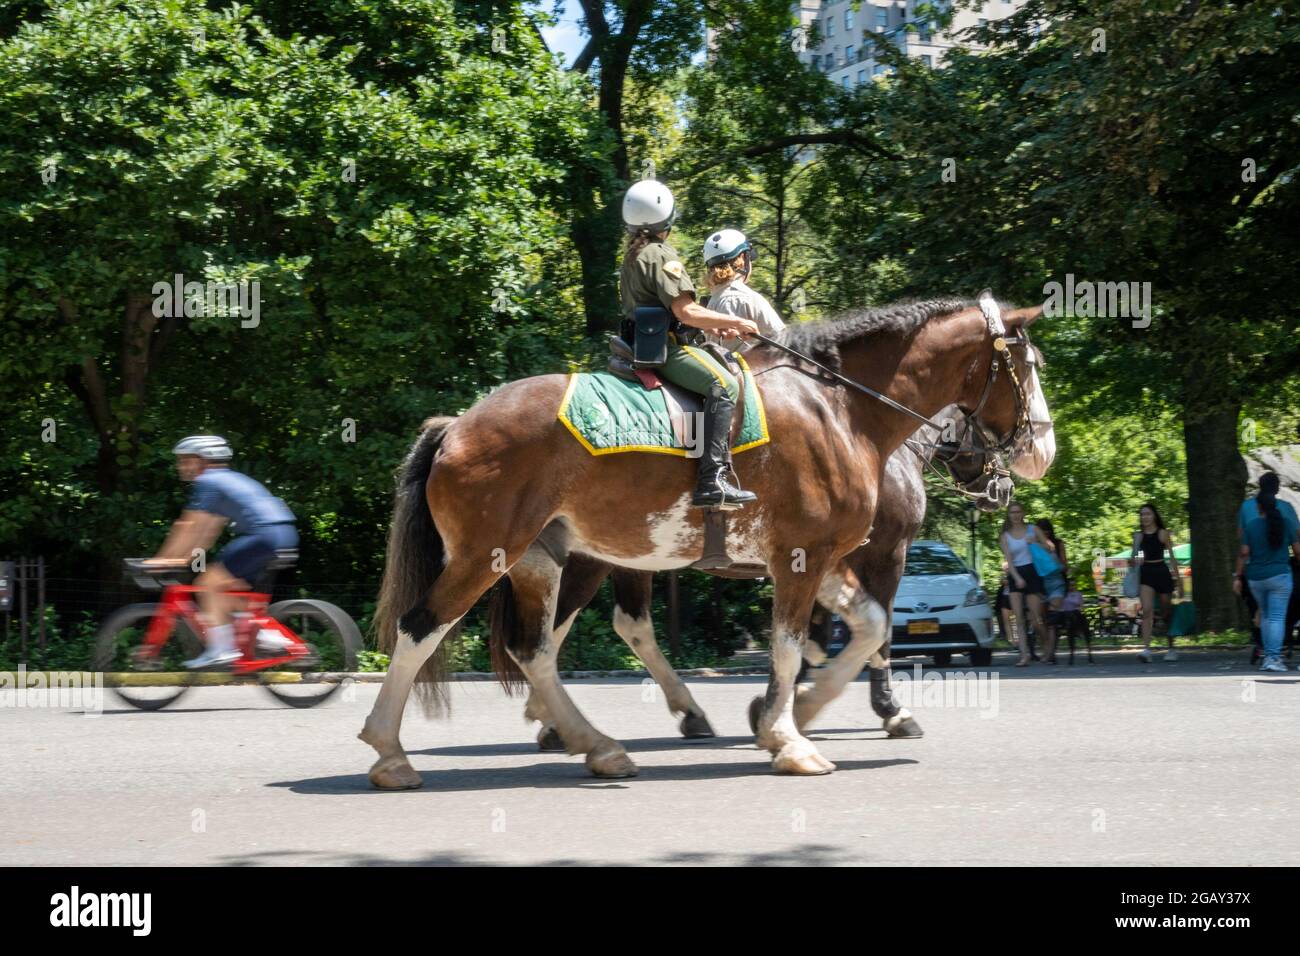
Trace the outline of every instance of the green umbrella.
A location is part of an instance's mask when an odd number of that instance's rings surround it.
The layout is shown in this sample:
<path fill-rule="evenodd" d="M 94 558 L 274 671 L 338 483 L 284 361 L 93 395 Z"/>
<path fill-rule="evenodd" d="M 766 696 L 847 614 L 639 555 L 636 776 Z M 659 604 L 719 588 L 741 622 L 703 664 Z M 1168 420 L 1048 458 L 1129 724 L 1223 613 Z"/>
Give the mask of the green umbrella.
<path fill-rule="evenodd" d="M 1192 554 L 1190 542 L 1176 546 L 1173 550 L 1174 557 L 1180 562 L 1189 562 Z M 1130 555 L 1129 550 L 1123 550 L 1107 556 L 1108 559 L 1128 559 Z"/>

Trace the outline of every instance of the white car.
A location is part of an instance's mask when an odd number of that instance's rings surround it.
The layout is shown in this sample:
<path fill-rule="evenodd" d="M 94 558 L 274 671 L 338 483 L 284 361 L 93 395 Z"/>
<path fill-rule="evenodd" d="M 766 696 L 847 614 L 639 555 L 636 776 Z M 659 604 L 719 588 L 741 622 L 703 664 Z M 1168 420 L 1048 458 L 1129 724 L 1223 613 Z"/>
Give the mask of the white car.
<path fill-rule="evenodd" d="M 938 666 L 948 665 L 954 653 L 967 653 L 973 666 L 988 666 L 991 662 L 994 637 L 993 611 L 987 594 L 972 570 L 942 541 L 923 540 L 913 542 L 908 551 L 905 569 L 893 603 L 892 657 L 931 655 Z"/>

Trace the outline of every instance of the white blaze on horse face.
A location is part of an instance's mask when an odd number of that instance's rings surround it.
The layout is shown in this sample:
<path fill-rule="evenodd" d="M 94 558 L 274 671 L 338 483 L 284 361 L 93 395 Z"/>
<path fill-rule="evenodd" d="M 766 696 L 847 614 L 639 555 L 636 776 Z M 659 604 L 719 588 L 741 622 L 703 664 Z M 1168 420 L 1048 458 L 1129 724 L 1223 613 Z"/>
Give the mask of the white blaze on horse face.
<path fill-rule="evenodd" d="M 1010 463 L 1012 471 L 1022 477 L 1032 480 L 1042 479 L 1054 459 L 1056 447 L 1053 424 L 1035 363 L 1031 368 L 1029 383 L 1029 415 L 1032 432 L 1032 437 L 1025 450 Z"/>

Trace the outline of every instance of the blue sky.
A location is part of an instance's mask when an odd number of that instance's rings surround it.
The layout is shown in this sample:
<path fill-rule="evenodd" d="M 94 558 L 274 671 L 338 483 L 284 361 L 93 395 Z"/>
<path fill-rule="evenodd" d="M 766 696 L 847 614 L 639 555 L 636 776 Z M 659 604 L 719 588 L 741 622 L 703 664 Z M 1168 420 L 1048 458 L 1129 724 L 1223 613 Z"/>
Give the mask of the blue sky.
<path fill-rule="evenodd" d="M 581 7 L 577 0 L 565 0 L 560 22 L 553 27 L 549 27 L 542 30 L 543 37 L 552 51 L 562 54 L 566 65 L 571 64 L 585 44 L 586 37 L 580 32 L 578 24 L 581 13 Z M 553 7 L 552 0 L 528 4 L 534 8 L 538 8 L 549 12 Z"/>

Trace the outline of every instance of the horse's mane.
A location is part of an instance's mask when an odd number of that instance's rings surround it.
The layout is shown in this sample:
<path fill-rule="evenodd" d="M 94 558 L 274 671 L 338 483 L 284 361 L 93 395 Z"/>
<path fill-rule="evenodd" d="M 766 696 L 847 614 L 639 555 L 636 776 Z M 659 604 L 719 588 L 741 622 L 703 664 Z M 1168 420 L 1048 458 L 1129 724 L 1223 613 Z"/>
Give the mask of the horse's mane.
<path fill-rule="evenodd" d="M 948 296 L 923 299 L 910 299 L 882 306 L 853 309 L 829 318 L 787 326 L 776 338 L 779 342 L 837 370 L 839 366 L 839 347 L 844 343 L 870 335 L 886 333 L 909 336 L 920 330 L 930 319 L 979 305 L 975 300 Z M 1005 303 L 999 303 L 1000 308 L 1009 308 Z"/>

